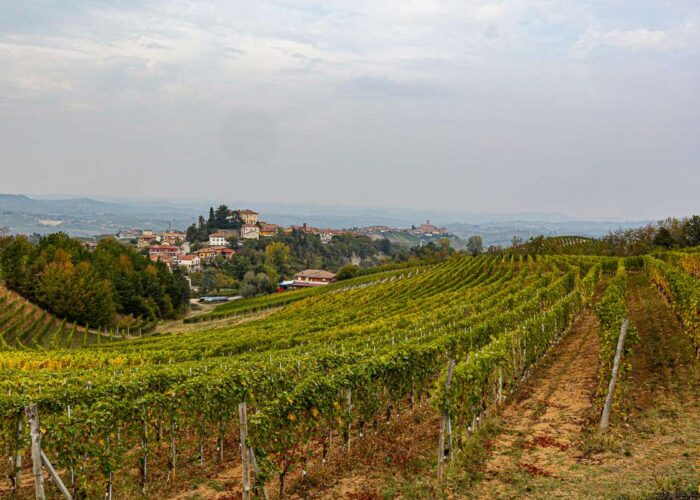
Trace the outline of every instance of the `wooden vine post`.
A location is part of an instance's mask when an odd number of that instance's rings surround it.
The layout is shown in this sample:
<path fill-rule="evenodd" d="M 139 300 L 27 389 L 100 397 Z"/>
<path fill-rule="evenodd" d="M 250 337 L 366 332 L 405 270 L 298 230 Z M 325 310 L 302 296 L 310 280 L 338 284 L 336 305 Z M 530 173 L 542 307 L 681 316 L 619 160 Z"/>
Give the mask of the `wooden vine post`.
<path fill-rule="evenodd" d="M 438 479 L 442 479 L 444 475 L 445 449 L 445 433 L 448 426 L 449 414 L 446 408 L 441 421 L 439 437 L 438 458 Z M 449 394 L 455 363 L 455 359 L 450 359 L 446 376 L 445 387 L 445 396 L 447 397 Z"/>
<path fill-rule="evenodd" d="M 243 500 L 250 500 L 251 496 L 250 493 L 251 489 L 250 480 L 250 456 L 247 445 L 247 406 L 245 402 L 241 402 L 239 406 L 240 436 L 240 447 L 242 462 L 242 479 L 243 491 L 242 496 Z"/>
<path fill-rule="evenodd" d="M 500 406 L 503 402 L 503 396 L 502 392 L 503 386 L 503 379 L 502 368 L 499 367 L 498 374 L 498 380 L 497 401 L 497 405 L 499 405 Z"/>
<path fill-rule="evenodd" d="M 349 452 L 350 450 L 351 427 L 352 409 L 352 389 L 348 388 L 346 393 L 346 397 L 347 421 L 345 432 L 345 439 L 346 451 Z"/>
<path fill-rule="evenodd" d="M 37 405 L 32 403 L 25 407 L 25 413 L 29 422 L 31 442 L 32 467 L 35 485 L 35 496 L 36 500 L 45 500 L 44 481 L 42 470 L 42 466 L 46 467 L 49 475 L 65 499 L 72 500 L 72 496 L 46 455 L 41 448 L 41 434 L 39 417 Z"/>
<path fill-rule="evenodd" d="M 17 424 L 15 445 L 14 460 L 12 464 L 13 468 L 13 494 L 16 493 L 20 486 L 21 482 L 22 453 L 20 449 L 23 429 L 23 417 L 21 409 L 17 416 Z"/>
<path fill-rule="evenodd" d="M 45 500 L 44 483 L 41 466 L 41 435 L 38 411 L 36 404 L 33 403 L 26 406 L 25 411 L 30 426 L 31 450 L 32 464 L 36 495 L 36 500 Z"/>
<path fill-rule="evenodd" d="M 609 424 L 609 420 L 612 404 L 614 392 L 618 376 L 621 359 L 628 327 L 628 321 L 625 317 L 623 320 L 615 354 L 610 382 L 600 422 L 600 430 L 602 431 L 606 430 Z"/>

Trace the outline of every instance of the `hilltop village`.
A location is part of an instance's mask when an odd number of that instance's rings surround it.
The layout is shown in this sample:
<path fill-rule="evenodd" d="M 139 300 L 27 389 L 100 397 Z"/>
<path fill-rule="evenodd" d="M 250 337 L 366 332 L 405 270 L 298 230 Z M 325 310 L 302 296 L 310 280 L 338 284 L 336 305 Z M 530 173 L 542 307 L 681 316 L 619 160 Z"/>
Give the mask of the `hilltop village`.
<path fill-rule="evenodd" d="M 89 250 L 94 250 L 102 238 L 113 238 L 145 255 L 153 262 L 163 263 L 171 271 L 177 270 L 184 274 L 194 292 L 203 294 L 230 290 L 249 295 L 296 288 L 319 286 L 334 282 L 338 271 L 344 267 L 343 274 L 353 274 L 362 267 L 370 267 L 396 260 L 404 260 L 417 251 L 391 241 L 391 236 L 403 235 L 420 248 L 426 243 L 423 253 L 430 252 L 437 247 L 440 240 L 451 236 L 447 230 L 427 222 L 408 228 L 395 228 L 379 226 L 345 229 L 318 228 L 305 224 L 285 227 L 262 220 L 259 213 L 250 209 L 230 209 L 224 205 L 210 209 L 208 219 L 203 216 L 185 230 L 156 231 L 149 229 L 124 229 L 113 235 L 103 235 L 84 241 L 84 246 Z"/>

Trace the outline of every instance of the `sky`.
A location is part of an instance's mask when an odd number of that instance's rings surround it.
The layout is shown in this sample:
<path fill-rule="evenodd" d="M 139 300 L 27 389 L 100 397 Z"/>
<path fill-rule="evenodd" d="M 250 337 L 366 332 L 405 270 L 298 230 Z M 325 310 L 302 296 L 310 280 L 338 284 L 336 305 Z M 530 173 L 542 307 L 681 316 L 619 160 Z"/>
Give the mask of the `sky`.
<path fill-rule="evenodd" d="M 657 218 L 700 212 L 700 1 L 504 0 L 499 2 L 380 0 L 306 2 L 290 1 L 30 1 L 0 0 L 0 192 L 313 203 L 379 207 L 390 206 L 468 212 L 557 212 L 592 218 Z"/>

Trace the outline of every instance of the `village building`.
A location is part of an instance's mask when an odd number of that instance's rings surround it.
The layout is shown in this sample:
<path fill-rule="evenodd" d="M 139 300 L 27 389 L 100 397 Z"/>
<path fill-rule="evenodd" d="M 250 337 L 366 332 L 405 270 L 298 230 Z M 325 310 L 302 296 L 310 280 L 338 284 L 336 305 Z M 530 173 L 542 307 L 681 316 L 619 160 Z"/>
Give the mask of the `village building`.
<path fill-rule="evenodd" d="M 153 245 L 149 247 L 149 255 L 153 261 L 153 257 L 166 256 L 173 258 L 180 254 L 182 250 L 179 246 L 175 245 Z"/>
<path fill-rule="evenodd" d="M 196 254 L 189 254 L 187 255 L 178 255 L 174 260 L 174 264 L 184 269 L 188 272 L 197 272 L 201 270 L 201 261 L 200 257 Z"/>
<path fill-rule="evenodd" d="M 198 250 L 196 253 L 199 257 L 203 263 L 213 260 L 216 256 L 221 256 L 227 260 L 232 258 L 234 254 L 234 250 L 227 247 L 221 246 L 211 246 L 209 247 L 204 247 Z"/>
<path fill-rule="evenodd" d="M 94 252 L 97 246 L 97 243 L 92 241 L 86 241 L 82 243 L 83 247 L 87 249 L 90 253 Z"/>
<path fill-rule="evenodd" d="M 210 246 L 225 246 L 228 244 L 226 235 L 222 232 L 216 232 L 209 235 L 209 240 L 208 242 Z"/>
<path fill-rule="evenodd" d="M 252 239 L 256 240 L 260 238 L 260 229 L 257 225 L 253 224 L 244 224 L 241 228 L 241 239 Z"/>
<path fill-rule="evenodd" d="M 174 256 L 169 255 L 165 254 L 149 254 L 149 257 L 152 262 L 161 262 L 165 264 L 172 271 L 173 265 Z"/>
<path fill-rule="evenodd" d="M 260 232 L 260 237 L 271 237 L 275 236 L 280 229 L 280 226 L 276 224 L 261 223 Z"/>
<path fill-rule="evenodd" d="M 117 239 L 122 240 L 127 240 L 138 239 L 138 237 L 142 236 L 142 231 L 137 229 L 127 229 L 125 230 L 120 230 L 117 234 Z"/>
<path fill-rule="evenodd" d="M 152 234 L 148 235 L 144 235 L 137 237 L 137 249 L 141 250 L 149 248 L 153 244 L 157 243 L 157 237 Z"/>
<path fill-rule="evenodd" d="M 339 235 L 343 233 L 343 231 L 331 229 L 318 229 L 316 234 L 320 237 L 322 243 L 326 244 L 330 242 L 333 238 L 335 236 Z"/>
<path fill-rule="evenodd" d="M 156 234 L 158 241 L 162 243 L 166 243 L 174 245 L 179 244 L 186 239 L 186 235 L 184 233 L 177 231 L 173 232 L 161 232 Z"/>
<path fill-rule="evenodd" d="M 293 280 L 292 287 L 309 287 L 326 285 L 335 281 L 335 273 L 323 270 L 313 269 L 307 269 L 294 275 Z"/>
<path fill-rule="evenodd" d="M 428 236 L 434 236 L 438 235 L 447 234 L 447 230 L 444 228 L 439 228 L 432 224 L 431 225 L 428 219 L 425 224 L 422 224 L 416 228 L 412 231 L 414 234 Z"/>
<path fill-rule="evenodd" d="M 259 214 L 253 210 L 247 209 L 242 209 L 244 210 L 239 210 L 235 212 L 240 220 L 246 225 L 257 225 L 259 221 Z"/>

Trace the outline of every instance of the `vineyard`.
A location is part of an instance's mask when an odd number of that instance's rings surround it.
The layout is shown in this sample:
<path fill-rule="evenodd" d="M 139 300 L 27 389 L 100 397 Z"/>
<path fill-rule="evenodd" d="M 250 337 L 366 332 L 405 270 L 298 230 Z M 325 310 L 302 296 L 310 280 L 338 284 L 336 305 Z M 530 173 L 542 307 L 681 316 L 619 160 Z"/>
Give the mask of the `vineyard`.
<path fill-rule="evenodd" d="M 627 260 L 592 256 L 458 256 L 439 263 L 395 267 L 323 287 L 239 301 L 221 306 L 198 321 L 270 311 L 269 315 L 231 327 L 212 323 L 203 330 L 125 339 L 81 332 L 7 293 L 0 296 L 0 327 L 3 349 L 0 365 L 0 450 L 10 463 L 0 494 L 35 495 L 29 455 L 30 434 L 25 415 L 27 405 L 36 404 L 41 424 L 41 447 L 75 498 L 158 496 L 176 493 L 185 487 L 184 479 L 205 474 L 221 463 L 241 463 L 243 493 L 284 496 L 293 481 L 306 481 L 310 465 L 326 463 L 330 455 L 344 453 L 370 432 L 380 432 L 400 411 L 425 403 L 440 419 L 436 472 L 442 474 L 447 462 L 487 416 L 505 402 L 588 306 L 596 305 L 601 321 L 601 375 L 607 373 L 624 309 L 625 280 L 628 272 L 646 272 L 673 306 L 691 338 L 700 343 L 698 307 L 700 300 L 697 255 L 667 254 Z"/>
<path fill-rule="evenodd" d="M 0 286 L 0 346 L 7 350 L 12 349 L 33 349 L 82 346 L 99 342 L 102 336 L 74 323 L 69 323 L 50 314 L 27 301 L 19 295 Z"/>

